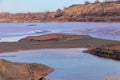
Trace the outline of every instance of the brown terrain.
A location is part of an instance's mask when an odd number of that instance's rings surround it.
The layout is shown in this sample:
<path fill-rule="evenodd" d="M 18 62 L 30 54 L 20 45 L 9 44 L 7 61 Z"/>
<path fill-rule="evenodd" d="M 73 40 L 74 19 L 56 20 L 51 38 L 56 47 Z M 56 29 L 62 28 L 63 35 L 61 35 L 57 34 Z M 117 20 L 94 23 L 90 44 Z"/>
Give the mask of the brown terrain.
<path fill-rule="evenodd" d="M 120 44 L 115 44 L 117 45 L 113 44 L 115 45 L 108 45 L 99 47 L 92 49 L 90 49 L 84 52 L 87 52 L 100 57 L 108 58 L 116 60 L 120 60 Z"/>
<path fill-rule="evenodd" d="M 12 22 L 16 23 L 21 22 L 90 22 L 88 21 L 95 22 L 120 22 L 120 2 L 118 1 L 114 1 L 116 2 L 97 2 L 93 3 L 81 4 L 73 5 L 64 9 L 65 10 L 58 9 L 57 11 L 53 12 L 47 12 L 31 13 L 32 12 L 26 13 L 16 13 L 14 14 L 5 12 L 1 12 L 0 15 L 0 22 L 3 23 L 10 23 Z"/>
<path fill-rule="evenodd" d="M 17 51 L 22 50 L 40 49 L 49 48 L 88 48 L 89 50 L 83 52 L 87 52 L 98 56 L 110 58 L 118 60 L 120 60 L 120 41 L 116 41 L 100 39 L 91 37 L 86 35 L 77 35 L 67 34 L 53 33 L 55 34 L 50 34 L 39 36 L 32 36 L 26 37 L 22 39 L 17 42 L 1 42 L 0 45 L 0 53 L 9 52 Z"/>
<path fill-rule="evenodd" d="M 32 36 L 26 37 L 22 39 L 17 42 L 0 42 L 0 53 L 9 52 L 17 51 L 22 50 L 40 49 L 49 48 L 88 48 L 88 50 L 84 52 L 92 53 L 91 54 L 107 58 L 115 59 L 116 60 L 120 60 L 120 41 L 116 41 L 100 39 L 91 37 L 86 35 L 80 35 L 64 34 L 56 33 L 54 34 L 50 34 L 39 36 Z M 0 80 L 45 80 L 44 76 L 45 77 L 48 74 L 54 70 L 44 65 L 39 64 L 35 64 L 17 63 L 11 62 L 4 60 L 0 60 Z M 12 71 L 12 75 L 11 73 Z M 107 45 L 109 46 L 106 46 Z"/>
<path fill-rule="evenodd" d="M 45 80 L 45 76 L 46 76 L 53 71 L 53 69 L 49 67 L 42 64 L 38 64 L 30 63 L 32 64 L 28 63 L 30 64 L 26 63 L 20 63 L 10 62 L 6 60 L 0 60 L 0 80 Z"/>
<path fill-rule="evenodd" d="M 12 52 L 22 50 L 40 49 L 49 48 L 88 48 L 87 52 L 86 50 L 85 52 L 102 57 L 118 60 L 120 60 L 120 41 L 116 41 L 100 39 L 91 37 L 86 35 L 79 35 L 61 34 L 57 33 L 55 34 L 51 34 L 40 36 L 30 36 L 22 39 L 17 42 L 0 42 L 0 53 L 8 52 Z M 0 23 L 7 23 L 30 22 L 74 22 L 90 22 L 88 21 L 95 22 L 120 22 L 120 2 L 118 1 L 116 2 L 103 2 L 91 3 L 83 4 L 73 5 L 63 10 L 58 9 L 58 10 L 54 12 L 50 12 L 28 13 L 15 13 L 15 14 L 4 12 L 2 13 L 1 11 L 0 16 Z M 6 60 L 1 60 L 0 58 L 0 80 L 45 80 L 45 76 L 46 76 L 53 71 L 53 69 L 47 66 L 42 64 L 28 63 L 22 63 L 10 62 Z M 28 25 L 31 26 L 36 26 L 34 25 Z"/>
<path fill-rule="evenodd" d="M 92 37 L 80 35 L 75 35 L 59 34 L 48 34 L 50 35 L 38 36 L 40 37 L 36 36 L 32 36 L 21 39 L 20 42 L 33 41 L 59 41 L 57 42 L 61 41 L 63 42 L 64 40 L 64 42 L 68 41 L 66 42 L 73 41 L 68 44 L 74 43 L 75 44 L 68 46 L 66 45 L 64 46 L 71 47 L 69 46 L 73 47 L 71 46 L 78 47 L 88 47 L 89 50 L 83 52 L 87 52 L 98 56 L 112 59 L 119 60 L 120 60 L 120 42 L 113 41 L 113 42 L 106 40 L 108 41 L 104 40 L 99 41 L 95 38 L 94 37 L 92 41 Z M 77 46 L 75 42 L 77 42 L 78 44 Z M 80 42 L 80 40 L 81 40 L 83 41 Z M 84 44 L 84 45 L 82 44 L 83 42 Z M 78 40 L 79 40 L 78 42 L 77 41 Z"/>
<path fill-rule="evenodd" d="M 65 34 L 61 34 L 57 33 L 55 34 L 51 34 L 40 36 L 30 36 L 22 39 L 17 42 L 0 42 L 0 53 L 9 52 L 17 51 L 22 50 L 40 49 L 49 48 L 92 48 L 99 47 L 105 45 L 116 44 L 120 44 L 120 42 L 118 41 L 107 40 L 95 38 L 85 35 L 77 35 Z"/>

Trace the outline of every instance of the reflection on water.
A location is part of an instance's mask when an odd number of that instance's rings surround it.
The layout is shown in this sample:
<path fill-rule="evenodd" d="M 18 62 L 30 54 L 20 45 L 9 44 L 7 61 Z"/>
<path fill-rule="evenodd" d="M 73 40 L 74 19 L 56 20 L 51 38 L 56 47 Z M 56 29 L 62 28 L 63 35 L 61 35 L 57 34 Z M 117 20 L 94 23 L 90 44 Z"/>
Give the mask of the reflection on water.
<path fill-rule="evenodd" d="M 120 80 L 120 79 L 118 79 L 120 75 L 120 62 L 101 58 L 88 54 L 86 54 L 82 52 L 84 49 L 76 48 L 72 48 L 70 49 L 45 49 L 39 50 L 23 51 L 0 54 L 0 59 L 6 59 L 11 61 L 20 62 L 38 63 L 42 63 L 47 65 L 55 69 L 55 71 L 51 74 L 48 77 L 52 80 L 96 80 Z M 34 24 L 32 23 L 16 23 L 4 24 L 0 24 L 0 42 L 5 41 L 16 41 L 26 36 L 33 35 L 40 35 L 52 33 L 62 33 L 79 34 L 90 35 L 94 37 L 113 40 L 119 40 L 120 42 L 120 23 L 98 23 L 80 22 L 67 22 L 63 23 L 34 23 L 35 26 L 29 24 Z"/>
<path fill-rule="evenodd" d="M 52 80 L 106 80 L 104 79 L 111 80 L 113 78 L 117 79 L 120 75 L 120 62 L 118 61 L 117 61 L 106 59 L 101 58 L 88 54 L 81 52 L 86 49 L 78 48 L 71 48 L 69 49 L 48 49 L 36 50 L 24 51 L 14 52 L 2 54 L 0 54 L 0 56 L 7 56 L 14 55 L 17 57 L 0 57 L 11 61 L 21 62 L 25 62 L 34 63 L 32 62 L 38 63 L 42 63 L 47 65 L 55 69 L 55 71 L 47 77 L 50 78 Z"/>
<path fill-rule="evenodd" d="M 9 41 L 8 36 L 9 38 L 11 37 L 15 37 L 17 36 L 17 38 L 16 38 L 12 38 L 10 39 L 14 39 L 13 41 L 15 41 L 15 40 L 16 39 L 17 42 L 18 38 L 17 40 L 18 37 L 20 40 L 21 36 L 23 36 L 36 35 L 36 34 L 41 35 L 39 34 L 43 35 L 43 33 L 57 33 L 55 32 L 63 33 L 78 34 L 90 35 L 94 37 L 113 40 L 119 40 L 120 42 L 120 23 L 98 23 L 82 22 L 66 22 L 64 23 L 35 23 L 33 24 L 37 26 L 28 26 L 26 25 L 30 25 L 34 23 L 16 23 L 4 24 L 0 24 L 0 38 L 6 38 L 6 36 L 8 41 Z M 3 41 L 5 40 L 7 39 L 3 39 Z"/>

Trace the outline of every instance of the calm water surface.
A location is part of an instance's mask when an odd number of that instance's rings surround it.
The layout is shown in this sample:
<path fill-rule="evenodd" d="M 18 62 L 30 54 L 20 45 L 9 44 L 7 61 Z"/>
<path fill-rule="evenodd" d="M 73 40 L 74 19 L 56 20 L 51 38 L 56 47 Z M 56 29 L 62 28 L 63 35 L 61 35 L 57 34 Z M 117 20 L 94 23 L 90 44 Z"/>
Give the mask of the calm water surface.
<path fill-rule="evenodd" d="M 97 23 L 81 22 L 66 22 L 64 23 L 16 23 L 4 24 L 0 24 L 0 35 L 1 41 L 0 39 L 1 43 L 3 41 L 16 41 L 26 36 L 33 35 L 40 35 L 52 33 L 62 33 L 79 34 L 90 35 L 94 37 L 113 40 L 119 40 L 120 42 L 120 23 Z M 28 26 L 30 25 L 35 25 L 33 26 Z"/>
<path fill-rule="evenodd" d="M 86 49 L 76 48 L 71 48 L 69 49 L 45 49 L 37 50 L 25 51 L 13 52 L 2 54 L 0 54 L 0 59 L 5 59 L 16 62 L 21 62 L 38 63 L 42 63 L 47 65 L 55 69 L 55 71 L 47 77 L 51 80 L 104 80 L 109 77 L 112 78 L 119 78 L 118 80 L 120 80 L 120 63 L 119 61 L 117 61 L 106 59 L 101 58 L 88 54 L 83 53 L 82 51 Z M 52 33 L 62 33 L 77 34 L 81 34 L 88 35 L 99 38 L 114 40 L 116 40 L 120 41 L 120 23 L 94 23 L 76 22 L 72 22 L 70 23 L 66 22 L 64 23 L 18 23 L 12 24 L 14 23 L 6 24 L 0 24 L 0 42 L 4 42 L 17 41 L 22 38 L 27 36 L 34 35 L 42 35 Z M 15 57 L 4 57 L 6 56 L 17 56 Z M 32 24 L 33 26 L 28 26 Z"/>
<path fill-rule="evenodd" d="M 114 77 L 112 76 L 119 78 L 120 74 L 120 62 L 118 61 L 117 61 L 106 59 L 101 58 L 88 54 L 81 52 L 86 49 L 78 48 L 71 48 L 69 49 L 46 49 L 38 50 L 24 51 L 14 52 L 2 54 L 0 56 L 6 56 L 15 55 L 17 57 L 2 57 L 0 58 L 5 59 L 16 62 L 21 62 L 38 63 L 42 63 L 47 65 L 55 69 L 55 71 L 47 77 L 51 80 L 104 80 L 108 77 Z"/>

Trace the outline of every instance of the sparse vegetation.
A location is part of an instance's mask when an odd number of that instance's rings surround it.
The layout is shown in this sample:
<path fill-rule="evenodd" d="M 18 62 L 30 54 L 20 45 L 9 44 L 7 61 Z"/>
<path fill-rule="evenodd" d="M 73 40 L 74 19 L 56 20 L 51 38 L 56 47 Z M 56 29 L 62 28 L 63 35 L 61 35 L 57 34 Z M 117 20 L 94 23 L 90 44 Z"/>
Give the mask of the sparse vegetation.
<path fill-rule="evenodd" d="M 91 3 L 87 0 L 85 1 L 85 5 L 86 5 Z"/>
<path fill-rule="evenodd" d="M 103 22 L 120 22 L 120 0 L 114 0 L 116 1 L 110 0 L 106 0 L 103 2 L 99 2 L 99 0 L 97 0 L 93 3 L 91 3 L 87 0 L 86 2 L 85 0 L 85 4 L 73 5 L 69 7 L 64 9 L 65 10 L 58 9 L 57 11 L 53 12 L 47 12 L 31 13 L 32 12 L 24 13 L 18 13 L 14 14 L 5 12 L 2 13 L 1 11 L 0 16 L 0 22 L 3 23 L 20 22 L 49 22 L 54 21 L 63 22 L 67 21 L 66 22 L 70 21 L 79 22 L 88 22 L 86 21 L 98 22 L 102 21 Z"/>
<path fill-rule="evenodd" d="M 97 0 L 93 3 L 99 3 L 101 1 Z"/>

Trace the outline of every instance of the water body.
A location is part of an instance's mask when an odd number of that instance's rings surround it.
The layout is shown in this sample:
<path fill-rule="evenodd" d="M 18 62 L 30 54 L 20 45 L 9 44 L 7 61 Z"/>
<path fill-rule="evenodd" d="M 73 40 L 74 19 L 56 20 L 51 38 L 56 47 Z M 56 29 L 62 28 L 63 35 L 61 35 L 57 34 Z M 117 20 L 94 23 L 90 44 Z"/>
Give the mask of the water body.
<path fill-rule="evenodd" d="M 66 22 L 62 23 L 14 23 L 4 24 L 0 24 L 0 36 L 1 40 L 0 40 L 1 42 L 6 41 L 17 41 L 22 38 L 27 36 L 36 35 L 42 35 L 52 33 L 64 33 L 77 34 L 81 34 L 88 35 L 99 38 L 114 40 L 116 40 L 120 41 L 120 23 L 101 23 L 79 22 Z M 30 26 L 31 25 L 33 26 Z"/>
<path fill-rule="evenodd" d="M 14 52 L 2 54 L 0 56 L 17 56 L 15 57 L 0 57 L 0 58 L 5 59 L 16 62 L 21 62 L 36 63 L 40 63 L 45 64 L 55 69 L 56 70 L 47 77 L 51 80 L 106 80 L 106 78 L 110 77 L 114 77 L 119 79 L 117 80 L 120 80 L 119 77 L 120 77 L 120 62 L 118 61 L 111 60 L 97 57 L 86 53 L 81 52 L 86 49 L 80 48 L 71 48 L 69 49 L 48 49 L 36 50 L 24 51 Z"/>
<path fill-rule="evenodd" d="M 88 54 L 81 52 L 86 49 L 78 48 L 72 48 L 68 49 L 47 49 L 24 51 L 15 52 L 11 52 L 3 54 L 0 54 L 0 59 L 6 59 L 15 62 L 21 62 L 36 63 L 40 63 L 45 64 L 55 69 L 55 71 L 47 77 L 51 80 L 95 80 L 106 80 L 106 78 L 111 78 L 108 80 L 110 80 L 113 78 L 118 78 L 120 80 L 119 75 L 120 77 L 120 62 L 112 60 L 101 58 Z M 120 23 L 94 23 L 76 22 L 72 22 L 70 23 L 66 22 L 64 23 L 20 23 L 0 24 L 0 42 L 4 42 L 15 41 L 19 40 L 19 39 L 27 36 L 36 35 L 42 35 L 52 33 L 63 33 L 76 34 L 80 34 L 89 35 L 94 37 L 112 40 L 116 40 L 120 41 Z M 114 79 L 114 80 L 118 80 L 116 79 Z"/>

